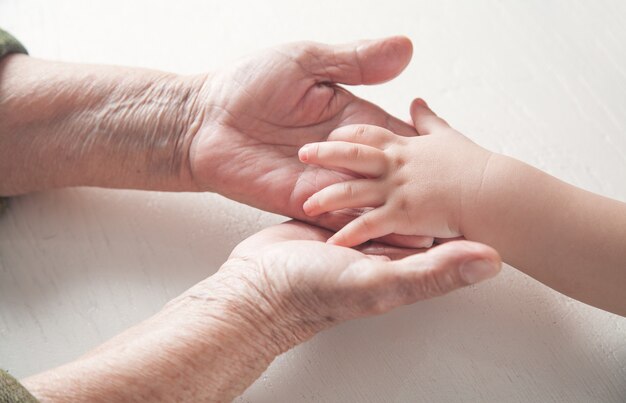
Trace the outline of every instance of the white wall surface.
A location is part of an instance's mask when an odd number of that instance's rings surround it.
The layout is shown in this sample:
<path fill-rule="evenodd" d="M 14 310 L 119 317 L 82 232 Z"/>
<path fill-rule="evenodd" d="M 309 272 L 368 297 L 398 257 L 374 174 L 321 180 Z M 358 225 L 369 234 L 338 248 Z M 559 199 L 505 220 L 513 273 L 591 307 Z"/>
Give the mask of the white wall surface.
<path fill-rule="evenodd" d="M 304 39 L 335 43 L 394 34 L 407 34 L 415 44 L 414 60 L 400 78 L 381 86 L 353 89 L 358 94 L 405 118 L 411 98 L 423 96 L 440 115 L 482 145 L 529 162 L 575 185 L 626 201 L 626 1 L 363 1 L 143 1 L 0 0 L 0 25 L 20 38 L 34 56 L 68 61 L 132 65 L 186 73 L 212 70 L 248 53 L 280 43 Z M 497 279 L 453 294 L 397 310 L 385 316 L 343 324 L 280 357 L 239 400 L 243 402 L 380 401 L 477 402 L 626 402 L 626 320 L 587 306 L 563 296 L 509 267 Z M 172 194 L 92 189 L 64 189 L 15 198 L 0 222 L 0 366 L 21 377 L 69 361 L 117 333 L 156 312 L 167 301 L 216 270 L 240 239 L 282 219 L 210 194 Z"/>

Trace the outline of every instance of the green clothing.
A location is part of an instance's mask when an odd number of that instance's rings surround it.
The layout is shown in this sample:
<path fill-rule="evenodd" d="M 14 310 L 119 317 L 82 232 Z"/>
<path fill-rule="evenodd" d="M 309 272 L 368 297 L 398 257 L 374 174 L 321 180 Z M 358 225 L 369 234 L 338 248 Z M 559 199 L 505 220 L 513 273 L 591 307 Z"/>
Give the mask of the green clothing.
<path fill-rule="evenodd" d="M 14 378 L 7 372 L 3 370 L 0 370 L 0 403 L 37 403 L 37 399 L 33 396 Z"/>
<path fill-rule="evenodd" d="M 3 370 L 0 370 L 0 403 L 26 403 L 37 402 L 37 399 L 30 394 L 20 383 L 7 372 Z M 1 29 L 0 30 L 0 58 L 11 53 L 27 53 L 26 49 L 11 35 L 7 32 Z M 3 212 L 6 206 L 6 201 L 0 197 L 0 214 Z"/>
<path fill-rule="evenodd" d="M 17 41 L 14 37 L 4 30 L 0 29 L 0 58 L 8 54 L 13 53 L 27 53 L 26 49 L 23 47 L 21 43 Z"/>
<path fill-rule="evenodd" d="M 15 53 L 27 53 L 27 51 L 20 42 L 16 40 L 13 36 L 4 30 L 0 29 L 0 58 L 8 54 Z M 6 206 L 6 201 L 0 197 L 0 215 L 5 210 Z"/>

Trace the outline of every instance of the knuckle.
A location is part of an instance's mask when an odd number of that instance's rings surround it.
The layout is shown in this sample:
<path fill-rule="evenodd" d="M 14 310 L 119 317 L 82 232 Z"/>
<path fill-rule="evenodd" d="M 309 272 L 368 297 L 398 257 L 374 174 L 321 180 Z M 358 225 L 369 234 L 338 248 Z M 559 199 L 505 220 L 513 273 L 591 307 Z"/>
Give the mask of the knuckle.
<path fill-rule="evenodd" d="M 359 159 L 359 158 L 361 154 L 361 150 L 359 146 L 357 145 L 350 145 L 350 146 L 347 151 L 347 157 L 350 159 L 355 160 Z"/>
<path fill-rule="evenodd" d="M 345 197 L 349 199 L 353 198 L 355 195 L 355 190 L 353 184 L 349 183 L 350 182 L 346 182 L 342 185 L 343 187 L 342 192 L 344 197 Z"/>
<path fill-rule="evenodd" d="M 400 155 L 396 155 L 392 157 L 392 160 L 395 166 L 399 168 L 403 167 L 406 163 L 406 161 L 404 157 Z"/>
<path fill-rule="evenodd" d="M 399 146 L 395 145 L 391 145 L 384 150 L 385 157 L 391 164 L 394 168 L 399 169 L 403 168 L 407 163 L 407 159 L 403 153 L 403 149 L 402 145 Z"/>
<path fill-rule="evenodd" d="M 369 232 L 373 227 L 373 223 L 371 217 L 370 218 L 367 214 L 363 216 L 362 216 L 360 220 L 360 226 L 367 232 Z"/>
<path fill-rule="evenodd" d="M 359 139 L 365 137 L 367 130 L 367 126 L 363 125 L 357 125 L 354 133 L 355 137 L 355 138 Z"/>

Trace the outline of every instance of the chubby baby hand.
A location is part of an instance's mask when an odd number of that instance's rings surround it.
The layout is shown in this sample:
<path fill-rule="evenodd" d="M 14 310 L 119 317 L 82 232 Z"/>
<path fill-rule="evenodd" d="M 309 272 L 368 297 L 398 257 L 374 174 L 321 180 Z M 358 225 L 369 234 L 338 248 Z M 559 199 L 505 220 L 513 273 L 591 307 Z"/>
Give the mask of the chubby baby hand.
<path fill-rule="evenodd" d="M 492 154 L 453 129 L 442 119 L 433 113 L 423 100 L 417 99 L 411 104 L 411 115 L 419 137 L 402 137 L 378 126 L 364 125 L 344 126 L 333 131 L 325 142 L 307 144 L 299 150 L 299 158 L 303 163 L 321 166 L 325 168 L 355 173 L 363 178 L 330 185 L 312 195 L 303 205 L 304 213 L 311 216 L 346 208 L 373 208 L 337 232 L 328 242 L 344 246 L 353 246 L 388 234 L 419 235 L 441 238 L 454 238 L 462 235 L 463 215 L 472 213 L 480 204 L 480 190 L 484 173 Z"/>

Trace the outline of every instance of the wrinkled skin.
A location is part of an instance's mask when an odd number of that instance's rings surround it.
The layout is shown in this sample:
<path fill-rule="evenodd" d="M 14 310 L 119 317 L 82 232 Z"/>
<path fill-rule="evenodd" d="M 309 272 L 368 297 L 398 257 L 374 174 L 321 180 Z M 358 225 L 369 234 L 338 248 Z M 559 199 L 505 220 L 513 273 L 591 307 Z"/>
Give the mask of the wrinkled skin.
<path fill-rule="evenodd" d="M 500 256 L 488 246 L 466 241 L 451 242 L 404 258 L 409 253 L 420 252 L 372 243 L 359 250 L 324 243 L 332 232 L 300 222 L 291 221 L 261 231 L 241 243 L 217 272 L 168 303 L 159 313 L 119 335 L 80 358 L 63 366 L 24 380 L 24 385 L 42 401 L 52 400 L 101 402 L 120 401 L 231 401 L 256 380 L 277 356 L 327 328 L 347 320 L 383 313 L 398 306 L 437 296 L 496 275 L 500 269 Z M 474 271 L 467 271 L 467 262 L 474 262 Z"/>
<path fill-rule="evenodd" d="M 336 323 L 360 317 L 383 313 L 398 306 L 441 295 L 469 284 L 459 269 L 463 263 L 474 260 L 488 262 L 482 280 L 497 274 L 500 268 L 500 258 L 496 251 L 487 246 L 467 241 L 450 242 L 427 251 L 394 247 L 376 243 L 366 244 L 357 250 L 324 243 L 333 233 L 302 222 L 292 221 L 265 229 L 249 238 L 236 247 L 227 261 L 213 279 L 212 284 L 220 283 L 236 301 L 249 301 L 249 310 L 261 309 L 263 314 L 249 316 L 255 320 L 260 317 L 267 323 L 254 323 L 255 328 L 272 325 L 271 335 L 282 334 L 283 351 L 304 340 L 323 329 Z M 212 291 L 216 294 L 224 295 L 223 291 Z"/>
<path fill-rule="evenodd" d="M 203 108 L 190 149 L 190 166 L 193 179 L 199 189 L 212 189 L 228 197 L 265 210 L 315 223 L 336 230 L 362 212 L 353 210 L 331 213 L 313 219 L 303 213 L 302 204 L 312 194 L 327 185 L 358 176 L 347 172 L 339 173 L 313 166 L 306 166 L 298 160 L 297 151 L 305 143 L 324 141 L 332 130 L 340 126 L 355 123 L 365 123 L 381 126 L 405 136 L 417 135 L 413 127 L 393 117 L 378 107 L 355 96 L 337 84 L 375 84 L 391 79 L 400 73 L 410 61 L 413 47 L 407 38 L 396 37 L 375 41 L 365 41 L 349 45 L 332 46 L 313 43 L 297 43 L 271 49 L 208 77 L 200 93 L 199 105 Z M 433 239 L 422 237 L 405 237 L 391 235 L 388 240 L 403 245 L 417 247 L 430 245 Z"/>

